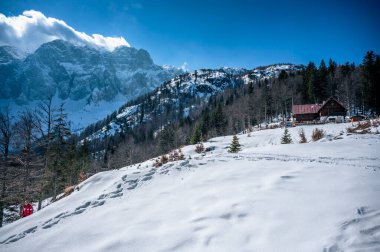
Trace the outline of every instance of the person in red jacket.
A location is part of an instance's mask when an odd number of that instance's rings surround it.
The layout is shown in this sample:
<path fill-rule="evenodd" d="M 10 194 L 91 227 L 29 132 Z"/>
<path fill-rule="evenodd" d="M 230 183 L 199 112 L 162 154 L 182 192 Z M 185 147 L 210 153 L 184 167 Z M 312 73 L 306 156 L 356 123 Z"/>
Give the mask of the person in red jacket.
<path fill-rule="evenodd" d="M 30 215 L 33 214 L 33 206 L 29 203 L 25 201 L 25 203 L 22 210 L 22 217 L 25 217 Z"/>

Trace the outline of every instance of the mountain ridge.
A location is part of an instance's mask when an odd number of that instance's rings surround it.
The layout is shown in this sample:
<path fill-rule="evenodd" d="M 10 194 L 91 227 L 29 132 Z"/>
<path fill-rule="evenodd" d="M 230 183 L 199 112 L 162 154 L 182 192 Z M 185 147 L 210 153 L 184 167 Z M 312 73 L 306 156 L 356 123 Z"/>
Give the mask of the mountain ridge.
<path fill-rule="evenodd" d="M 152 121 L 159 122 L 160 125 L 164 125 L 176 118 L 186 118 L 190 113 L 200 111 L 202 107 L 207 106 L 210 97 L 220 93 L 228 89 L 232 89 L 240 85 L 254 85 L 269 78 L 277 78 L 282 71 L 290 73 L 299 71 L 303 69 L 303 65 L 285 64 L 274 64 L 265 68 L 261 67 L 250 70 L 240 68 L 238 69 L 225 67 L 218 69 L 201 69 L 179 75 L 164 83 L 153 91 L 143 96 L 129 102 L 120 107 L 117 111 L 111 113 L 104 119 L 102 123 L 96 122 L 100 126 L 95 127 L 96 131 L 85 137 L 88 140 L 100 139 L 116 133 L 122 133 L 128 128 L 133 128 L 137 125 Z M 95 128 L 90 125 L 91 131 Z M 170 111 L 171 117 L 166 111 Z M 156 124 L 156 131 L 159 127 Z"/>
<path fill-rule="evenodd" d="M 23 59 L 11 56 L 15 53 L 9 52 L 11 47 L 1 47 L 0 62 L 5 63 L 0 65 L 0 78 L 3 83 L 1 99 L 19 99 L 25 102 L 43 99 L 47 96 L 52 96 L 56 94 L 63 100 L 74 100 L 87 99 L 89 103 L 104 100 L 109 101 L 116 97 L 119 93 L 125 96 L 142 94 L 153 89 L 162 82 L 182 72 L 181 70 L 173 68 L 170 69 L 155 65 L 148 52 L 142 49 L 122 46 L 117 48 L 113 52 L 99 50 L 86 46 L 78 46 L 63 40 L 54 40 L 40 46 L 35 52 L 30 54 Z M 12 87 L 13 92 L 5 92 Z"/>
<path fill-rule="evenodd" d="M 124 46 L 117 47 L 114 51 L 100 50 L 87 46 L 79 46 L 63 40 L 54 40 L 40 46 L 35 52 L 25 55 L 19 52 L 15 47 L 7 46 L 0 46 L 0 97 L 0 107 L 10 107 L 14 115 L 28 108 L 33 110 L 42 101 L 52 98 L 55 108 L 63 102 L 71 119 L 77 129 L 99 120 L 128 101 L 153 90 L 163 82 L 184 72 L 174 67 L 163 67 L 155 64 L 147 50 Z"/>

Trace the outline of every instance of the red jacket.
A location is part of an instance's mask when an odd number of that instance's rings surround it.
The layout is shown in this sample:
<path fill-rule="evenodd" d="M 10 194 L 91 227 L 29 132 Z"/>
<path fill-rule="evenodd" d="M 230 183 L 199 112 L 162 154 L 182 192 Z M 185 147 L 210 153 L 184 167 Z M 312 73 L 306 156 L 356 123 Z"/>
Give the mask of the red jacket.
<path fill-rule="evenodd" d="M 33 208 L 31 204 L 29 203 L 25 204 L 24 205 L 22 211 L 22 217 L 25 217 L 31 215 L 33 212 Z"/>

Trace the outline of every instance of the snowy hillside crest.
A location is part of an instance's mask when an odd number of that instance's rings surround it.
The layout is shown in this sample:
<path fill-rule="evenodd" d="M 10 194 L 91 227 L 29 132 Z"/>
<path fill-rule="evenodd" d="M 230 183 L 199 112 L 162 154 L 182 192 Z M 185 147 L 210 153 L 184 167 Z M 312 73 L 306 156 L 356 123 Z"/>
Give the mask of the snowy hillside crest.
<path fill-rule="evenodd" d="M 313 251 L 349 251 L 358 248 L 365 251 L 378 251 L 380 204 L 373 200 L 379 197 L 380 160 L 377 154 L 380 143 L 375 127 L 367 134 L 341 134 L 352 124 L 322 124 L 327 136 L 318 141 L 300 145 L 296 138 L 299 128 L 288 128 L 294 144 L 282 145 L 281 140 L 284 130 L 280 128 L 252 132 L 248 134 L 238 134 L 242 148 L 238 155 L 227 151 L 233 136 L 217 137 L 204 143 L 206 152 L 196 153 L 194 145 L 182 147 L 184 160 L 173 160 L 155 168 L 155 158 L 139 164 L 97 174 L 82 182 L 72 194 L 32 215 L 0 229 L 0 246 L 3 251 L 19 251 L 27 248 L 36 251 L 74 251 L 122 251 L 126 250 L 141 251 L 204 251 L 208 250 L 223 251 L 232 251 L 237 249 L 263 251 Z M 303 126 L 305 136 L 311 136 L 315 126 Z"/>

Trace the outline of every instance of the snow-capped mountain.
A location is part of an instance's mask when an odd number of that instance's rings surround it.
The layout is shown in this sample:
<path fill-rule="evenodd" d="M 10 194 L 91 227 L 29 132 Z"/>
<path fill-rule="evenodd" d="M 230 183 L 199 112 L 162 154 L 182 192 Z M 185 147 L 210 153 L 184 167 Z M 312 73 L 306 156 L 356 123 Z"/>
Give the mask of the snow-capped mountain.
<path fill-rule="evenodd" d="M 115 110 L 127 101 L 153 90 L 164 82 L 183 72 L 179 69 L 155 65 L 148 52 L 144 50 L 125 46 L 121 46 L 112 51 L 108 51 L 86 46 L 79 46 L 60 39 L 41 45 L 35 52 L 28 55 L 23 55 L 14 48 L 9 46 L 0 46 L 0 105 L 10 104 L 12 109 L 16 111 L 35 106 L 38 102 L 50 96 L 54 96 L 54 103 L 57 107 L 63 101 L 75 128 L 80 128 L 103 118 L 111 111 Z"/>
<path fill-rule="evenodd" d="M 94 133 L 87 137 L 88 140 L 99 139 L 124 130 L 128 127 L 134 127 L 139 124 L 155 120 L 167 112 L 169 106 L 174 113 L 176 118 L 186 117 L 190 113 L 198 110 L 205 105 L 210 97 L 226 90 L 243 84 L 256 83 L 259 81 L 278 76 L 282 70 L 289 73 L 301 70 L 303 66 L 288 64 L 279 64 L 266 67 L 262 67 L 251 70 L 230 68 L 225 67 L 220 69 L 203 69 L 179 75 L 164 83 L 163 85 L 147 95 L 144 99 L 138 99 L 123 106 L 115 113 L 108 117 L 108 123 Z M 160 125 L 156 125 L 157 130 Z"/>
<path fill-rule="evenodd" d="M 241 78 L 244 82 L 244 84 L 248 84 L 255 81 L 265 79 L 271 78 L 278 77 L 282 70 L 288 73 L 291 72 L 296 72 L 301 70 L 305 67 L 303 65 L 285 64 L 272 64 L 274 65 L 258 67 L 241 76 Z"/>
<path fill-rule="evenodd" d="M 24 101 L 42 100 L 49 95 L 57 95 L 60 99 L 77 101 L 85 98 L 89 103 L 104 100 L 109 101 L 113 99 L 119 94 L 129 97 L 135 97 L 152 90 L 166 80 L 182 72 L 173 68 L 164 68 L 154 64 L 148 52 L 144 50 L 123 46 L 119 47 L 112 51 L 99 50 L 85 46 L 78 46 L 62 40 L 55 40 L 41 46 L 33 53 L 24 58 L 17 57 L 14 48 L 3 46 L 0 50 L 0 78 L 2 83 L 0 95 L 0 99 L 20 99 Z"/>
<path fill-rule="evenodd" d="M 233 136 L 217 137 L 203 144 L 213 151 L 197 154 L 194 145 L 181 148 L 186 160 L 169 162 L 157 168 L 153 167 L 154 159 L 139 164 L 96 174 L 78 185 L 72 194 L 27 217 L 0 228 L 0 251 L 206 251 L 356 251 L 379 251 L 380 223 L 380 190 L 380 160 L 378 154 L 380 143 L 376 134 L 349 135 L 344 133 L 351 123 L 317 125 L 326 132 L 326 137 L 317 142 L 298 144 L 299 127 L 288 129 L 295 144 L 280 144 L 284 129 L 263 130 L 238 136 L 243 150 L 238 153 L 228 153 L 227 149 Z M 303 126 L 308 139 L 315 126 Z"/>

